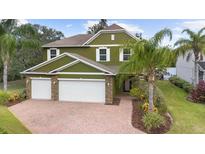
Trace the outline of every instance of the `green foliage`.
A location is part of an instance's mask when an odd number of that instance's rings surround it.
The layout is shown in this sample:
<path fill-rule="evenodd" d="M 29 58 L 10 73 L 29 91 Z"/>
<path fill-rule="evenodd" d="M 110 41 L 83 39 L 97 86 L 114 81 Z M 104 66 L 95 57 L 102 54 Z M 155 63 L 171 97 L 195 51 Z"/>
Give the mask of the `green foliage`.
<path fill-rule="evenodd" d="M 2 128 L 0 128 L 0 134 L 8 134 L 8 132 Z"/>
<path fill-rule="evenodd" d="M 188 93 L 192 91 L 193 89 L 193 85 L 186 81 L 177 77 L 178 76 L 172 76 L 174 77 L 170 77 L 169 80 L 171 83 L 183 89 Z"/>
<path fill-rule="evenodd" d="M 146 97 L 147 99 L 147 97 L 145 93 L 142 89 L 135 87 L 136 88 L 132 88 L 130 91 L 130 95 L 139 99 L 140 100 L 145 100 Z"/>
<path fill-rule="evenodd" d="M 159 128 L 160 126 L 165 124 L 165 120 L 164 117 L 159 114 L 155 112 L 149 112 L 147 113 L 143 116 L 142 121 L 144 125 L 144 126 L 149 133 L 151 129 Z"/>
<path fill-rule="evenodd" d="M 4 91 L 0 91 L 0 105 L 5 105 L 6 102 L 8 102 L 10 96 L 9 93 Z"/>
<path fill-rule="evenodd" d="M 107 20 L 105 19 L 101 19 L 98 24 L 94 24 L 93 26 L 89 27 L 88 26 L 88 30 L 87 33 L 90 34 L 95 34 L 99 31 L 107 27 L 108 27 Z"/>
<path fill-rule="evenodd" d="M 10 45 L 8 41 L 12 39 L 11 38 L 16 40 L 16 47 L 11 51 L 15 51 L 15 54 L 10 54 L 11 56 L 7 56 L 9 54 L 4 54 L 6 56 L 2 56 L 0 57 L 4 59 L 7 58 L 7 60 L 11 60 L 10 61 L 8 69 L 8 80 L 16 80 L 21 78 L 20 72 L 26 69 L 38 64 L 43 61 L 43 51 L 41 47 L 41 45 L 47 43 L 58 40 L 64 37 L 63 33 L 54 29 L 39 25 L 25 24 L 17 27 L 17 20 L 9 20 L 5 19 L 0 21 L 0 36 L 5 38 L 4 39 L 2 43 L 2 49 L 4 46 L 4 51 L 8 52 L 8 48 L 14 47 L 14 41 L 10 41 Z M 1 58 L 0 62 L 0 81 L 2 81 L 3 64 Z M 1 52 L 2 55 L 4 52 Z"/>

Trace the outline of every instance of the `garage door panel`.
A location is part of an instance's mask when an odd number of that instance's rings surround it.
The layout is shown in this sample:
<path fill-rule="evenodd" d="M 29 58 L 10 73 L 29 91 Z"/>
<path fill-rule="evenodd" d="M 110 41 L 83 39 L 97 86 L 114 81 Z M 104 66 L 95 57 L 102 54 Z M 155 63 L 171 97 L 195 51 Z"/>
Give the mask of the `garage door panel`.
<path fill-rule="evenodd" d="M 77 80 L 79 81 L 68 80 L 64 80 L 66 81 L 59 81 L 59 100 L 62 101 L 68 101 L 83 102 L 87 102 L 104 103 L 105 101 L 105 82 L 103 81 L 83 81 Z"/>
<path fill-rule="evenodd" d="M 32 79 L 31 82 L 31 94 L 32 99 L 51 99 L 51 80 L 49 79 Z"/>

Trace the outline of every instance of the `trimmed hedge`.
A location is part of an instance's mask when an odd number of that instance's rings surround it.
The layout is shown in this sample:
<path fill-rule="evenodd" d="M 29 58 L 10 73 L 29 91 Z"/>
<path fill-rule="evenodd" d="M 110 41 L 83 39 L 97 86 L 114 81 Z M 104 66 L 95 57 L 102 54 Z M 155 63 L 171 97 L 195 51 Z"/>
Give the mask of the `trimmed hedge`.
<path fill-rule="evenodd" d="M 184 91 L 187 91 L 185 92 L 190 93 L 193 89 L 193 85 L 188 82 L 184 80 L 179 78 L 180 77 L 174 76 L 172 77 L 170 77 L 169 80 L 170 82 L 180 88 L 184 89 Z"/>

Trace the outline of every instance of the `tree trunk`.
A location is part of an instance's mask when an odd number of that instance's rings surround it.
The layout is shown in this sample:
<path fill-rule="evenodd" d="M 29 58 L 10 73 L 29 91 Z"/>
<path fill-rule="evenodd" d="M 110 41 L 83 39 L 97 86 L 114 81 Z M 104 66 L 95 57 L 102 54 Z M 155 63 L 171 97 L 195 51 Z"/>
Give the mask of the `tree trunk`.
<path fill-rule="evenodd" d="M 152 112 L 154 107 L 154 79 L 155 81 L 154 75 L 150 75 L 148 81 L 149 96 L 149 111 Z"/>
<path fill-rule="evenodd" d="M 3 62 L 4 67 L 3 70 L 3 86 L 5 92 L 7 89 L 7 77 L 8 73 L 7 75 L 8 71 L 8 64 L 6 60 L 5 62 Z"/>
<path fill-rule="evenodd" d="M 194 64 L 194 88 L 197 84 L 197 75 L 198 77 L 197 72 L 198 72 L 197 69 L 197 61 L 195 59 Z"/>

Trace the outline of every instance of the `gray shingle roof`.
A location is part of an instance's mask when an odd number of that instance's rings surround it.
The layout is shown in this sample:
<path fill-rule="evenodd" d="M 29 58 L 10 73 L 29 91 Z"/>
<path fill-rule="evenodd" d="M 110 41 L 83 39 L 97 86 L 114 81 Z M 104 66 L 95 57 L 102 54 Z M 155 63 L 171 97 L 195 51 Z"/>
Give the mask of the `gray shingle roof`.
<path fill-rule="evenodd" d="M 205 62 L 198 62 L 199 66 L 203 69 L 205 70 Z"/>
<path fill-rule="evenodd" d="M 73 56 L 85 61 L 91 64 L 101 68 L 110 72 L 114 74 L 117 74 L 117 69 L 111 68 L 113 67 L 104 66 L 106 65 L 101 64 L 89 59 L 79 55 L 75 53 L 67 53 L 70 54 Z"/>
<path fill-rule="evenodd" d="M 41 47 L 61 47 L 74 46 L 78 46 L 82 45 L 89 39 L 94 35 L 90 34 L 80 34 L 78 35 L 72 36 L 67 38 L 61 39 L 63 40 L 58 40 L 44 45 Z"/>
<path fill-rule="evenodd" d="M 116 24 L 113 24 L 103 29 L 104 30 L 114 30 L 125 29 Z"/>
<path fill-rule="evenodd" d="M 92 34 L 77 34 L 79 35 L 70 36 L 72 37 L 65 38 L 61 40 L 59 40 L 52 42 L 46 44 L 41 47 L 44 47 L 52 48 L 57 47 L 65 47 L 76 46 L 80 46 L 84 44 L 86 42 L 92 37 L 95 35 Z M 120 30 L 123 29 L 121 30 L 125 29 L 116 24 L 113 24 L 104 29 L 102 30 Z"/>

